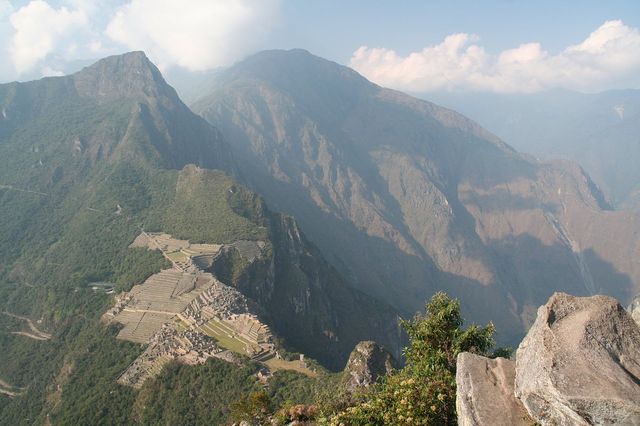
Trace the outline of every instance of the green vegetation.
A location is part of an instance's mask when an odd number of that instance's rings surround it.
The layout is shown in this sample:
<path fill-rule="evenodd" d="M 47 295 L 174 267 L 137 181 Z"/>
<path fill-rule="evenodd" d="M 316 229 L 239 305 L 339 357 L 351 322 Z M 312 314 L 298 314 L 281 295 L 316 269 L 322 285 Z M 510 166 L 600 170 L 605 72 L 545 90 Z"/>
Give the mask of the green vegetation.
<path fill-rule="evenodd" d="M 138 392 L 117 384 L 116 379 L 143 350 L 141 346 L 116 340 L 117 330 L 100 323 L 100 316 L 112 305 L 112 298 L 87 286 L 91 282 L 102 281 L 114 283 L 116 292 L 127 290 L 169 264 L 158 252 L 128 247 L 141 230 L 164 231 L 195 242 L 230 242 L 240 239 L 259 239 L 268 241 L 265 256 L 272 256 L 268 226 L 262 201 L 221 172 L 190 168 L 180 171 L 159 169 L 138 157 L 92 163 L 73 149 L 73 140 L 100 137 L 110 140 L 124 137 L 116 128 L 127 125 L 129 105 L 106 105 L 89 110 L 106 121 L 97 123 L 92 118 L 88 126 L 62 126 L 48 136 L 46 128 L 54 119 L 49 119 L 41 126 L 37 119 L 25 134 L 14 133 L 0 143 L 0 183 L 41 193 L 23 192 L 0 187 L 0 309 L 38 320 L 38 327 L 54 335 L 50 341 L 39 341 L 9 333 L 25 325 L 10 316 L 0 315 L 0 379 L 26 390 L 17 398 L 0 397 L 0 424 L 16 425 L 42 423 L 48 418 L 52 424 L 158 424 L 160 417 L 165 424 L 216 424 L 228 418 L 230 404 L 244 391 L 259 390 L 255 365 L 238 366 L 215 360 L 199 367 L 169 366 L 157 380 L 149 382 Z M 231 281 L 238 279 L 249 265 L 242 257 L 233 255 L 225 259 Z M 277 383 L 270 388 L 276 401 L 296 396 L 286 389 L 288 381 L 277 373 Z M 297 374 L 294 389 L 310 389 L 312 379 Z M 202 402 L 183 403 L 194 395 L 202 395 Z M 254 268 L 264 276 L 264 267 L 255 262 Z M 68 115 L 79 113 L 75 107 L 69 110 Z M 13 156 L 18 166 L 7 162 Z"/>
<path fill-rule="evenodd" d="M 111 282 L 116 292 L 127 290 L 171 264 L 156 251 L 127 248 L 141 230 L 166 232 L 193 242 L 228 243 L 241 239 L 266 241 L 261 260 L 249 262 L 232 249 L 224 258 L 223 277 L 261 305 L 273 330 L 293 347 L 340 366 L 370 313 L 381 312 L 370 308 L 364 295 L 355 296 L 312 247 L 302 240 L 292 219 L 268 212 L 261 199 L 222 173 L 191 166 L 175 170 L 190 162 L 208 164 L 224 162 L 226 151 L 214 131 L 181 104 L 167 105 L 174 98 L 149 99 L 154 90 L 97 99 L 79 96 L 72 76 L 22 84 L 0 85 L 0 103 L 10 117 L 0 123 L 0 310 L 29 318 L 53 338 L 43 341 L 13 334 L 25 325 L 11 316 L 0 315 L 0 379 L 22 390 L 15 398 L 0 396 L 0 424 L 214 424 L 228 420 L 230 404 L 243 393 L 260 391 L 255 364 L 232 365 L 215 359 L 200 367 L 172 365 L 138 391 L 117 384 L 118 377 L 144 347 L 115 339 L 118 330 L 101 322 L 100 317 L 113 304 L 113 297 L 89 289 L 89 282 Z M 322 372 L 317 380 L 295 372 L 277 372 L 266 394 L 279 407 L 291 401 L 310 403 L 329 376 Z M 351 323 L 354 318 L 360 320 L 358 332 L 337 336 L 335 324 Z M 310 302 L 303 313 L 295 309 L 298 296 L 305 294 Z M 96 77 L 108 87 L 109 74 Z"/>
<path fill-rule="evenodd" d="M 22 329 L 24 324 L 9 316 L 0 315 L 0 379 L 26 390 L 17 398 L 0 397 L 0 424 L 14 425 L 44 423 L 47 417 L 53 424 L 130 424 L 137 392 L 116 383 L 116 379 L 142 350 L 141 346 L 116 340 L 117 330 L 106 328 L 99 318 L 112 304 L 112 298 L 87 287 L 89 282 L 102 281 L 113 283 L 117 292 L 129 289 L 170 264 L 159 252 L 127 248 L 142 229 L 167 230 L 195 241 L 219 242 L 241 238 L 266 237 L 266 230 L 234 212 L 240 204 L 229 206 L 228 201 L 233 181 L 220 172 L 193 173 L 159 169 L 157 156 L 148 154 L 151 145 L 143 123 L 131 117 L 133 103 L 122 100 L 98 105 L 87 100 L 65 97 L 64 87 L 48 88 L 46 94 L 21 86 L 25 93 L 12 94 L 9 86 L 0 87 L 0 103 L 18 94 L 25 107 L 12 106 L 13 117 L 0 130 L 0 185 L 0 266 L 0 310 L 29 317 L 44 331 L 54 335 L 49 341 L 39 341 L 10 333 Z M 124 156 L 114 145 L 118 142 L 128 145 Z M 175 189 L 180 185 L 196 191 L 178 194 Z M 29 125 L 17 125 L 22 120 Z"/>
<path fill-rule="evenodd" d="M 242 395 L 260 389 L 255 377 L 258 367 L 254 364 L 235 365 L 216 359 L 209 359 L 205 365 L 190 367 L 173 363 L 169 364 L 157 378 L 143 386 L 134 405 L 134 419 L 141 424 L 172 425 L 202 425 L 223 424 L 230 414 L 229 406 Z"/>
<path fill-rule="evenodd" d="M 234 418 L 258 424 L 268 418 L 279 424 L 287 424 L 293 420 L 314 422 L 327 425 L 387 425 L 391 424 L 438 425 L 457 425 L 455 406 L 456 393 L 455 372 L 457 355 L 462 352 L 472 352 L 488 356 L 494 344 L 493 336 L 494 328 L 492 324 L 482 327 L 473 324 L 464 330 L 459 302 L 443 293 L 436 293 L 426 307 L 426 314 L 416 316 L 412 321 L 402 321 L 402 325 L 409 335 L 410 343 L 404 352 L 406 363 L 404 367 L 384 377 L 376 384 L 367 389 L 352 391 L 345 389 L 341 375 L 326 375 L 322 377 L 322 386 L 309 386 L 309 382 L 298 383 L 289 377 L 285 388 L 288 392 L 300 385 L 306 398 L 291 398 L 291 394 L 247 394 L 234 407 Z M 508 355 L 508 351 L 501 349 L 491 355 Z M 309 396 L 313 396 L 313 404 Z"/>
<path fill-rule="evenodd" d="M 0 225 L 0 230 L 13 244 L 0 244 L 0 257 L 6 260 L 0 272 L 0 309 L 42 320 L 43 329 L 55 331 L 52 341 L 37 342 L 25 337 L 5 334 L 14 330 L 15 320 L 4 316 L 0 319 L 5 326 L 0 337 L 0 378 L 27 389 L 23 397 L 15 398 L 0 397 L 0 423 L 29 424 L 45 415 L 64 423 L 89 424 L 109 423 L 118 424 L 128 423 L 135 396 L 133 391 L 116 384 L 117 377 L 142 350 L 139 346 L 115 340 L 115 332 L 108 333 L 99 319 L 112 303 L 111 298 L 86 287 L 89 282 L 104 281 L 115 283 L 117 291 L 127 290 L 169 264 L 158 252 L 127 247 L 142 228 L 168 229 L 183 237 L 196 239 L 200 235 L 207 235 L 206 241 L 216 242 L 231 238 L 224 224 L 216 228 L 216 215 L 225 215 L 240 237 L 264 236 L 265 230 L 238 216 L 229 207 L 197 211 L 201 220 L 190 225 L 186 219 L 173 223 L 177 196 L 173 190 L 180 176 L 176 171 L 152 170 L 129 162 L 127 166 L 101 167 L 90 173 L 87 185 L 77 186 L 69 184 L 47 197 L 22 192 L 0 191 L 0 212 L 10 212 Z M 209 188 L 208 198 L 211 204 L 226 204 L 229 179 L 216 172 L 221 184 Z M 57 388 L 52 384 L 66 365 L 72 366 L 60 384 L 64 390 L 55 404 L 49 403 Z M 123 210 L 116 215 L 117 204 Z M 184 197 L 178 203 L 186 205 Z M 192 213 L 184 212 L 186 218 Z"/>
<path fill-rule="evenodd" d="M 457 421 L 455 410 L 455 379 L 456 359 L 458 354 L 466 351 L 486 355 L 494 344 L 493 335 L 495 330 L 492 324 L 482 327 L 472 325 L 463 331 L 459 302 L 442 293 L 436 293 L 426 307 L 426 314 L 401 323 L 409 335 L 410 343 L 404 352 L 406 363 L 404 368 L 384 378 L 381 383 L 360 395 L 355 395 L 349 407 L 329 416 L 328 423 L 332 425 L 346 424 L 353 425 L 412 424 L 431 425 L 455 425 Z"/>
<path fill-rule="evenodd" d="M 290 406 L 296 404 L 305 404 L 309 405 L 314 403 L 320 390 L 324 389 L 341 374 L 332 374 L 322 373 L 319 379 L 314 379 L 304 374 L 289 370 L 281 370 L 275 372 L 269 380 L 269 396 L 274 406 L 279 407 Z"/>
<path fill-rule="evenodd" d="M 234 191 L 240 191 L 231 178 L 219 171 L 206 171 L 192 167 L 188 167 L 180 173 L 176 185 L 176 194 L 172 204 L 166 209 L 164 221 L 162 230 L 178 238 L 188 239 L 193 243 L 230 243 L 240 239 L 257 240 L 268 238 L 267 230 L 246 217 L 240 215 L 233 210 L 244 212 L 251 211 L 252 206 L 245 206 L 240 209 L 237 205 L 243 201 L 237 199 L 234 195 Z M 234 207 L 229 204 L 228 199 L 234 200 Z M 253 203 L 253 199 L 246 200 Z"/>
<path fill-rule="evenodd" d="M 255 378 L 260 366 L 256 363 L 250 362 L 236 365 L 213 358 L 203 365 L 191 367 L 171 362 L 156 379 L 146 383 L 137 395 L 133 408 L 132 420 L 140 424 L 171 425 L 205 425 L 224 424 L 232 420 L 239 420 L 252 418 L 246 413 L 270 415 L 274 407 L 289 407 L 298 404 L 311 404 L 318 393 L 336 375 L 327 375 L 320 379 L 314 379 L 292 371 L 277 371 L 270 380 L 268 388 L 264 388 Z"/>
<path fill-rule="evenodd" d="M 218 279 L 225 283 L 238 287 L 241 281 L 249 271 L 250 266 L 248 261 L 244 259 L 236 248 L 232 247 L 228 247 L 222 251 L 213 266 L 213 271 Z"/>
<path fill-rule="evenodd" d="M 247 347 L 253 346 L 251 343 L 242 338 L 233 338 L 229 336 L 234 334 L 233 330 L 228 326 L 220 321 L 213 319 L 200 327 L 200 331 L 214 338 L 220 346 L 242 355 L 247 355 Z"/>

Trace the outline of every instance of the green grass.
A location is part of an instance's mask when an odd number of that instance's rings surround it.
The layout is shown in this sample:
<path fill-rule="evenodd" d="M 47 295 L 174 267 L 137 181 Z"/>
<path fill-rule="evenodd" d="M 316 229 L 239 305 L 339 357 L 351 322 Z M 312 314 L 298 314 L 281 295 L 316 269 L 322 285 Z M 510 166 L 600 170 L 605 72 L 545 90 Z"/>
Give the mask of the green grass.
<path fill-rule="evenodd" d="M 174 326 L 178 332 L 180 332 L 185 331 L 188 327 L 183 321 L 178 318 L 177 317 L 174 321 Z"/>
<path fill-rule="evenodd" d="M 199 328 L 203 332 L 216 340 L 221 347 L 246 356 L 247 354 L 246 350 L 249 345 L 239 339 L 230 337 L 227 333 L 229 329 L 221 325 L 219 321 L 215 320 L 212 320 Z"/>
<path fill-rule="evenodd" d="M 295 371 L 304 374 L 309 377 L 317 377 L 317 373 L 306 367 L 302 366 L 299 360 L 295 361 L 288 361 L 281 359 L 272 358 L 264 362 L 269 368 L 272 372 L 284 370 Z"/>
<path fill-rule="evenodd" d="M 183 262 L 188 260 L 189 258 L 188 256 L 181 252 L 177 251 L 177 252 L 166 253 L 166 257 L 175 262 Z"/>

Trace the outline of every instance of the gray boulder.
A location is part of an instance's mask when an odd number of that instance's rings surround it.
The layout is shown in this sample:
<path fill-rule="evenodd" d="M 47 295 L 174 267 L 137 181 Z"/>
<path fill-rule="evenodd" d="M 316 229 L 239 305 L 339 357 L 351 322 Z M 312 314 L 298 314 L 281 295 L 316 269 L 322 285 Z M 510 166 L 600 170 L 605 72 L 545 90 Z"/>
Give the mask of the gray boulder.
<path fill-rule="evenodd" d="M 359 387 L 367 387 L 376 382 L 379 377 L 392 371 L 393 367 L 393 359 L 390 353 L 385 349 L 373 341 L 364 341 L 357 344 L 350 356 L 345 369 L 348 379 L 347 386 L 352 389 Z"/>
<path fill-rule="evenodd" d="M 575 297 L 562 293 L 555 293 L 546 304 L 539 308 L 536 321 L 517 350 L 516 365 L 515 394 L 523 403 L 531 416 L 544 425 L 586 425 L 593 424 L 640 425 L 640 329 L 630 316 L 616 300 L 605 296 Z"/>
<path fill-rule="evenodd" d="M 456 381 L 457 385 L 456 406 L 459 426 L 530 426 L 535 423 L 529 416 L 520 401 L 514 396 L 515 363 L 505 358 L 492 359 L 466 352 L 458 355 L 457 364 Z"/>

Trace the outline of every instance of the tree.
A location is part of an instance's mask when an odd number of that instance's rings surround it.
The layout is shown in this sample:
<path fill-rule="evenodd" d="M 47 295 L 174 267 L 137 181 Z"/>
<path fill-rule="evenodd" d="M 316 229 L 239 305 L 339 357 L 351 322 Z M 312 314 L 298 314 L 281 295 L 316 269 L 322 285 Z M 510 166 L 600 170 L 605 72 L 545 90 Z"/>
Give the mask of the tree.
<path fill-rule="evenodd" d="M 456 359 L 458 354 L 466 351 L 486 355 L 494 344 L 493 334 L 496 328 L 490 323 L 483 328 L 473 324 L 466 329 L 462 329 L 463 323 L 459 301 L 439 291 L 426 305 L 425 314 L 416 316 L 412 321 L 402 321 L 402 325 L 409 335 L 410 343 L 404 352 L 406 363 L 405 368 L 385 377 L 381 383 L 360 395 L 355 404 L 336 414 L 328 416 L 327 422 L 332 425 L 372 425 L 395 424 L 436 425 L 455 425 L 457 421 L 455 409 L 456 387 L 455 379 Z"/>
<path fill-rule="evenodd" d="M 235 421 L 244 421 L 253 424 L 259 425 L 268 423 L 272 412 L 270 396 L 264 391 L 258 391 L 250 394 L 241 396 L 237 401 L 231 404 L 231 418 Z"/>

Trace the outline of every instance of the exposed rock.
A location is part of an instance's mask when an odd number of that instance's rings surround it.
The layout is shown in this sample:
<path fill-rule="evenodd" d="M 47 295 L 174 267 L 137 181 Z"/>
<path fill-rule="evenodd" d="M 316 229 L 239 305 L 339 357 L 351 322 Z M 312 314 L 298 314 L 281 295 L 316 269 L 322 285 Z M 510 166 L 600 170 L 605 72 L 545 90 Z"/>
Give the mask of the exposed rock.
<path fill-rule="evenodd" d="M 379 377 L 390 372 L 393 368 L 393 359 L 390 353 L 380 345 L 373 341 L 364 341 L 357 344 L 350 356 L 345 369 L 349 376 L 348 381 L 348 387 L 352 389 L 359 387 L 367 387 L 376 382 Z"/>
<path fill-rule="evenodd" d="M 514 395 L 515 363 L 505 358 L 492 359 L 466 352 L 460 354 L 457 359 L 457 371 L 456 376 L 457 388 L 456 407 L 459 426 L 505 426 L 532 425 L 534 422 L 527 413 L 523 405 Z"/>
<path fill-rule="evenodd" d="M 492 320 L 500 332 L 501 344 L 516 344 L 535 320 L 535 311 L 554 290 L 583 295 L 606 293 L 625 301 L 629 292 L 640 292 L 640 264 L 633 254 L 640 250 L 640 215 L 610 210 L 597 187 L 579 166 L 566 162 L 541 163 L 518 153 L 473 122 L 450 110 L 374 85 L 350 69 L 299 50 L 261 52 L 221 72 L 193 108 L 229 138 L 244 184 L 259 192 L 271 207 L 294 216 L 302 229 L 327 258 L 357 288 L 391 304 L 405 317 L 423 308 L 423 301 L 440 289 L 460 299 L 468 319 L 479 324 Z"/>
<path fill-rule="evenodd" d="M 515 394 L 523 403 L 530 414 L 542 424 L 573 425 L 603 424 L 640 425 L 640 328 L 616 300 L 605 296 L 579 298 L 562 293 L 555 293 L 546 304 L 538 309 L 537 319 L 517 351 Z"/>
<path fill-rule="evenodd" d="M 637 296 L 632 302 L 629 307 L 628 310 L 635 322 L 640 325 L 640 296 Z"/>

